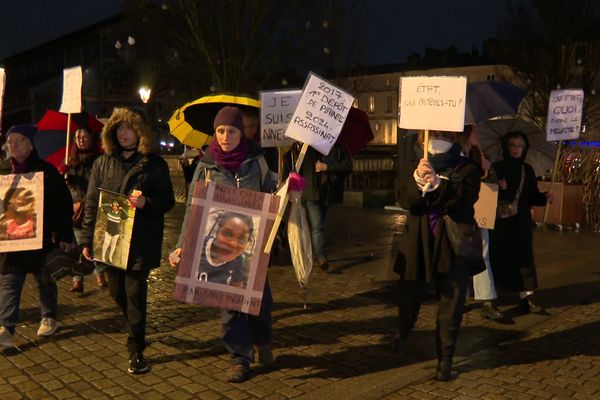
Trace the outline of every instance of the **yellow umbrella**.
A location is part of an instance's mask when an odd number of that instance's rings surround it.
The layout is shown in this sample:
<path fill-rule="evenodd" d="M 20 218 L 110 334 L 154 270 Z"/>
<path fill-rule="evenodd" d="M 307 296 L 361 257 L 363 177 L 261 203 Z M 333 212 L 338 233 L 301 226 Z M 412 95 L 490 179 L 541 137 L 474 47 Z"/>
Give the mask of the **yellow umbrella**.
<path fill-rule="evenodd" d="M 203 97 L 185 104 L 174 112 L 168 122 L 170 133 L 178 139 L 183 144 L 196 148 L 200 148 L 211 141 L 214 133 L 213 124 L 214 118 L 220 109 L 227 105 L 235 106 L 243 110 L 248 110 L 258 113 L 260 106 L 260 101 L 248 97 L 224 94 L 218 94 Z"/>

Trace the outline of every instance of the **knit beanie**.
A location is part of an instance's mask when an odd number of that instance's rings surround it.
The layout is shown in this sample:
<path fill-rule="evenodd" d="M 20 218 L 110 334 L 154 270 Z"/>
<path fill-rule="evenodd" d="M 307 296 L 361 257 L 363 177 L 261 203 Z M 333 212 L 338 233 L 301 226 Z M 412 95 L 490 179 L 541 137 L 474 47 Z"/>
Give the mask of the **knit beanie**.
<path fill-rule="evenodd" d="M 15 125 L 10 128 L 5 135 L 6 139 L 13 133 L 18 133 L 28 138 L 33 147 L 34 141 L 34 136 L 38 129 L 35 125 L 29 124 L 22 124 L 20 125 Z"/>
<path fill-rule="evenodd" d="M 238 108 L 229 106 L 224 106 L 226 107 L 221 108 L 215 117 L 214 122 L 214 129 L 221 125 L 226 125 L 233 126 L 239 129 L 244 137 L 244 125 L 242 112 Z"/>

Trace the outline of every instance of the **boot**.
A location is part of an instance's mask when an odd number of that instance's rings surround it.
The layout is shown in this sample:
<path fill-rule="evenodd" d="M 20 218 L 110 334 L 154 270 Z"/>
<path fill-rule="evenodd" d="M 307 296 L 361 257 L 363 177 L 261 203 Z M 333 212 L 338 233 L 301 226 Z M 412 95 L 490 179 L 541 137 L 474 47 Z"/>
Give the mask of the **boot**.
<path fill-rule="evenodd" d="M 83 281 L 73 281 L 71 290 L 70 291 L 74 293 L 83 293 L 84 291 L 84 286 Z"/>
<path fill-rule="evenodd" d="M 496 307 L 492 301 L 485 301 L 482 305 L 480 312 L 480 314 L 483 318 L 493 320 L 500 320 L 504 318 L 504 314 Z"/>
<path fill-rule="evenodd" d="M 523 313 L 544 313 L 544 308 L 536 302 L 534 300 L 532 295 L 530 295 L 520 300 L 519 307 Z"/>
<path fill-rule="evenodd" d="M 435 378 L 439 381 L 445 382 L 454 379 L 458 376 L 458 371 L 452 369 L 452 357 L 442 357 L 438 364 L 436 371 L 436 375 Z"/>

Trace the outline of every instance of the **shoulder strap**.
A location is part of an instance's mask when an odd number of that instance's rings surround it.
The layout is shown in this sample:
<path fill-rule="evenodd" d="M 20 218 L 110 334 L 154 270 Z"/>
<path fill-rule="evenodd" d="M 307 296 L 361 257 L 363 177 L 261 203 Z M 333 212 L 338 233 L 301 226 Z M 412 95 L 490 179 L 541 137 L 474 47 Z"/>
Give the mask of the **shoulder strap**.
<path fill-rule="evenodd" d="M 522 165 L 521 178 L 518 190 L 517 191 L 515 196 L 515 200 L 519 200 L 522 190 L 525 178 L 525 169 L 524 165 Z"/>
<path fill-rule="evenodd" d="M 266 177 L 269 171 L 269 168 L 265 158 L 262 155 L 258 157 L 259 168 L 261 173 L 261 187 L 264 187 L 264 182 L 265 184 Z"/>

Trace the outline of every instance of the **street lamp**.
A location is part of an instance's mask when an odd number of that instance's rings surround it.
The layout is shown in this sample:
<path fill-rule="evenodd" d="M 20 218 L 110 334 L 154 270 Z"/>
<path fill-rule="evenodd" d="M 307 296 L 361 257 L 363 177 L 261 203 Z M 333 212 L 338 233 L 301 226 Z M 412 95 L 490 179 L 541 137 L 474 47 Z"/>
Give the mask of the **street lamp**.
<path fill-rule="evenodd" d="M 140 98 L 144 104 L 147 104 L 150 98 L 151 93 L 151 89 L 149 87 L 145 86 L 143 86 L 138 91 Z"/>

